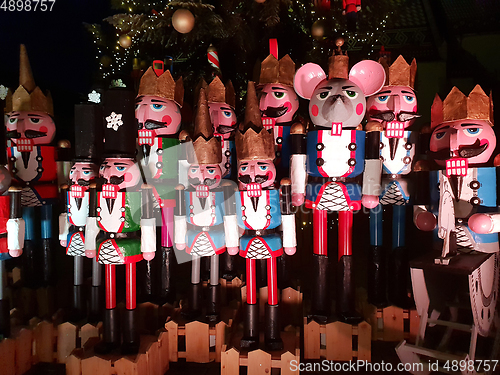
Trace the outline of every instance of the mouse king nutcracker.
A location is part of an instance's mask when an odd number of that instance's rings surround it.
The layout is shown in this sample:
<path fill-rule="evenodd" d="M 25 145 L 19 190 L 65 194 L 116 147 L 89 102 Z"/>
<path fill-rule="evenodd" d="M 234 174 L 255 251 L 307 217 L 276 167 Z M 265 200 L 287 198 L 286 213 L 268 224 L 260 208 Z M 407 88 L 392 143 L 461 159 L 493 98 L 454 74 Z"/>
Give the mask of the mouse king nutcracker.
<path fill-rule="evenodd" d="M 409 173 L 413 170 L 416 145 L 416 133 L 406 130 L 419 116 L 417 112 L 417 101 L 414 89 L 417 66 L 414 59 L 410 66 L 401 55 L 389 68 L 383 58 L 379 60 L 386 70 L 386 82 L 380 91 L 367 99 L 367 111 L 368 123 L 366 127 L 367 135 L 366 139 L 373 151 L 378 152 L 382 161 L 382 178 L 377 174 L 380 170 L 378 165 L 367 167 L 364 172 L 364 180 L 382 181 L 380 196 L 374 196 L 369 190 L 362 203 L 370 210 L 370 245 L 368 271 L 368 302 L 383 308 L 387 305 L 386 290 L 390 302 L 401 307 L 407 307 L 413 303 L 408 300 L 408 281 L 409 271 L 407 251 L 405 247 L 405 212 L 410 199 Z M 392 206 L 392 250 L 388 260 L 383 244 L 383 206 Z M 388 276 L 391 282 L 385 282 Z"/>
<path fill-rule="evenodd" d="M 281 191 L 275 188 L 276 170 L 274 163 L 275 156 L 273 134 L 263 128 L 254 83 L 249 81 L 248 85 L 244 124 L 236 133 L 236 148 L 238 159 L 238 177 L 239 191 L 235 195 L 238 226 L 245 230 L 239 241 L 239 254 L 246 258 L 246 271 L 247 301 L 244 311 L 244 331 L 241 346 L 247 348 L 255 348 L 259 342 L 259 313 L 256 294 L 256 260 L 267 260 L 268 301 L 266 305 L 265 344 L 268 350 L 280 350 L 283 345 L 280 335 L 277 272 L 277 258 L 284 252 L 289 255 L 294 255 L 296 248 L 295 220 L 291 204 L 291 188 L 289 179 L 285 178 L 281 181 Z M 238 251 L 237 238 L 226 237 L 226 248 L 233 254 Z M 282 224 L 282 233 L 279 229 Z"/>
<path fill-rule="evenodd" d="M 220 187 L 222 180 L 222 172 L 220 165 L 222 159 L 221 144 L 221 139 L 214 136 L 205 91 L 202 87 L 200 90 L 193 134 L 191 139 L 183 130 L 180 136 L 183 143 L 192 139 L 192 146 L 187 149 L 187 160 L 190 165 L 188 171 L 188 181 L 190 186 L 184 190 L 182 184 L 178 188 L 175 221 L 175 245 L 180 250 L 185 249 L 192 257 L 191 285 L 189 299 L 189 310 L 184 311 L 185 315 L 195 319 L 201 311 L 201 292 L 200 263 L 201 257 L 210 257 L 210 280 L 208 288 L 209 292 L 207 315 L 210 320 L 217 320 L 219 311 L 218 300 L 219 288 L 219 255 L 225 252 L 224 220 L 225 215 L 224 202 L 224 190 Z M 233 227 L 233 231 L 237 234 L 237 228 Z M 186 223 L 191 224 L 188 231 Z"/>
<path fill-rule="evenodd" d="M 19 86 L 14 93 L 8 95 L 6 105 L 7 118 L 6 123 L 7 131 L 6 135 L 11 145 L 7 148 L 8 158 L 8 167 L 14 179 L 14 184 L 22 188 L 21 201 L 23 218 L 26 226 L 24 248 L 24 271 L 23 279 L 28 286 L 46 285 L 53 281 L 52 256 L 53 246 L 52 215 L 53 205 L 57 202 L 58 196 L 56 157 L 56 147 L 50 145 L 54 138 L 56 129 L 53 119 L 53 106 L 50 94 L 45 95 L 35 83 L 32 74 L 25 46 L 21 44 L 20 55 L 20 65 Z M 41 227 L 41 245 L 35 237 L 38 223 Z M 40 210 L 41 222 L 35 223 L 35 210 Z M 23 250 L 19 248 L 13 256 L 19 256 Z"/>
<path fill-rule="evenodd" d="M 347 322 L 357 321 L 359 317 L 355 311 L 352 242 L 353 211 L 361 209 L 362 190 L 356 178 L 372 160 L 365 160 L 365 132 L 360 130 L 366 107 L 365 96 L 371 95 L 380 90 L 385 81 L 385 71 L 379 63 L 369 60 L 359 62 L 348 72 L 349 58 L 340 50 L 344 40 L 338 40 L 337 44 L 338 48 L 330 58 L 328 80 L 324 71 L 318 65 L 309 63 L 301 67 L 297 72 L 294 79 L 294 88 L 300 96 L 310 100 L 309 111 L 314 130 L 309 131 L 306 139 L 304 127 L 299 124 L 292 126 L 292 149 L 291 165 L 292 193 L 294 204 L 300 206 L 306 198 L 306 207 L 312 208 L 314 233 L 313 246 L 313 259 L 315 280 L 312 299 L 312 317 L 321 322 L 325 322 L 329 314 L 330 298 L 329 300 L 327 237 L 327 212 L 337 211 L 339 216 L 338 257 L 338 274 L 336 306 L 339 317 Z M 373 160 L 376 164 L 380 174 L 380 161 L 377 153 Z"/>
<path fill-rule="evenodd" d="M 86 255 L 90 257 L 94 256 L 97 247 L 98 262 L 105 265 L 106 307 L 104 313 L 104 326 L 103 341 L 96 348 L 96 352 L 105 353 L 118 347 L 121 341 L 121 350 L 123 354 L 137 353 L 139 346 L 139 336 L 136 320 L 136 263 L 143 259 L 152 260 L 156 249 L 156 224 L 153 215 L 153 206 L 152 189 L 146 185 L 141 186 L 142 179 L 139 167 L 135 159 L 136 141 L 135 143 L 136 125 L 134 114 L 134 94 L 126 89 L 117 88 L 106 91 L 104 99 L 104 116 L 105 120 L 103 161 L 100 167 L 100 177 L 105 181 L 96 194 L 93 184 L 90 189 L 89 216 L 87 220 L 85 241 Z M 126 272 L 126 300 L 123 321 L 122 340 L 120 340 L 118 309 L 116 305 L 116 288 L 115 265 L 124 265 Z M 100 229 L 102 236 L 95 242 Z"/>
<path fill-rule="evenodd" d="M 150 281 L 151 286 L 157 283 L 160 290 L 158 297 L 161 303 L 174 300 L 172 285 L 172 268 L 175 262 L 173 244 L 174 222 L 175 188 L 179 182 L 179 156 L 180 150 L 178 136 L 181 123 L 181 114 L 180 109 L 183 103 L 184 90 L 182 77 L 175 82 L 169 70 L 164 70 L 163 61 L 155 60 L 152 65 L 141 78 L 138 95 L 136 99 L 136 117 L 138 126 L 137 141 L 140 166 L 146 182 L 153 187 L 155 212 L 160 212 L 161 218 L 157 224 L 161 224 L 160 237 L 161 249 L 155 262 L 160 264 L 159 280 Z M 151 277 L 149 261 L 147 267 L 147 277 Z"/>
<path fill-rule="evenodd" d="M 79 320 L 85 312 L 85 303 L 83 287 L 84 281 L 83 269 L 85 254 L 85 228 L 89 211 L 89 188 L 98 176 L 103 146 L 103 116 L 102 105 L 88 103 L 75 105 L 75 158 L 69 173 L 70 181 L 70 186 L 63 185 L 62 190 L 64 210 L 59 218 L 59 237 L 60 243 L 66 250 L 67 255 L 74 257 L 73 302 L 73 320 Z M 92 285 L 90 303 L 90 312 L 94 320 L 99 314 L 99 287 L 101 283 L 101 267 L 95 258 L 92 262 Z"/>

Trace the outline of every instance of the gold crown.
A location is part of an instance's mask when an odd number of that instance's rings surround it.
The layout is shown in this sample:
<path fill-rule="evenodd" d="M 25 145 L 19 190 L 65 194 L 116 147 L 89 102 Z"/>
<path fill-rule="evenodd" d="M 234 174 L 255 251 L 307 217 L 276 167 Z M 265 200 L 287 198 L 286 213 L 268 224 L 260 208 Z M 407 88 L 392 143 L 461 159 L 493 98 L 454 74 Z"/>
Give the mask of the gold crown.
<path fill-rule="evenodd" d="M 415 79 L 417 68 L 416 60 L 413 58 L 411 65 L 408 64 L 402 55 L 400 55 L 389 68 L 385 58 L 380 58 L 379 63 L 383 66 L 386 73 L 386 86 L 406 86 L 410 87 L 414 90 L 415 83 Z"/>
<path fill-rule="evenodd" d="M 454 86 L 443 102 L 436 93 L 431 109 L 431 129 L 445 122 L 468 119 L 473 120 L 480 120 L 487 121 L 492 126 L 494 125 L 493 114 L 493 106 L 492 95 L 486 95 L 480 85 L 476 85 L 467 98 L 457 87 Z"/>
<path fill-rule="evenodd" d="M 336 43 L 337 49 L 334 50 L 331 57 L 329 59 L 329 68 L 328 79 L 338 78 L 343 79 L 348 79 L 348 75 L 349 59 L 347 52 L 343 52 L 341 48 L 344 42 L 343 38 L 337 38 Z"/>
<path fill-rule="evenodd" d="M 32 73 L 26 49 L 26 47 L 21 43 L 20 51 L 19 86 L 14 93 L 8 92 L 6 99 L 5 113 L 8 113 L 14 111 L 38 111 L 46 113 L 53 116 L 53 104 L 50 92 L 45 95 L 39 87 L 35 83 Z"/>
<path fill-rule="evenodd" d="M 194 123 L 193 140 L 193 152 L 188 152 L 188 162 L 191 164 L 218 164 L 222 162 L 222 153 L 221 142 L 219 138 L 213 136 L 213 128 L 211 124 L 207 99 L 204 87 L 200 89 L 197 110 Z"/>
<path fill-rule="evenodd" d="M 173 101 L 181 107 L 183 106 L 184 90 L 182 76 L 175 82 L 169 70 L 167 70 L 158 77 L 151 66 L 148 69 L 141 78 L 138 95 L 143 96 L 145 95 L 162 97 L 162 98 Z"/>
<path fill-rule="evenodd" d="M 258 100 L 256 94 L 254 82 L 249 81 L 248 84 L 244 124 L 236 131 L 235 140 L 235 144 L 237 156 L 239 161 L 248 160 L 274 160 L 275 156 L 274 145 L 274 135 L 263 128 Z"/>
<path fill-rule="evenodd" d="M 217 75 L 208 86 L 206 89 L 207 98 L 209 103 L 215 102 L 218 103 L 226 103 L 234 109 L 235 107 L 235 93 L 234 88 L 230 79 L 225 86 Z"/>
<path fill-rule="evenodd" d="M 295 64 L 288 54 L 278 61 L 277 58 L 270 54 L 261 64 L 260 76 L 259 81 L 259 85 L 277 83 L 282 84 L 288 86 L 293 86 L 293 79 L 295 72 Z"/>

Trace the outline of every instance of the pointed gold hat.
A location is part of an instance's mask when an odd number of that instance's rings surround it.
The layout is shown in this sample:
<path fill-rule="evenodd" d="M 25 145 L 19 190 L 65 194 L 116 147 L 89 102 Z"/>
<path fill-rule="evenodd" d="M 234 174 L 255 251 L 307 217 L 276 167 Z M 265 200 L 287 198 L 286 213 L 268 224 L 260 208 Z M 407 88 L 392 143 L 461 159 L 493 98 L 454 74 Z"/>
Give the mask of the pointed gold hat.
<path fill-rule="evenodd" d="M 183 106 L 184 90 L 182 76 L 175 82 L 169 70 L 167 70 L 158 77 L 151 66 L 148 69 L 141 78 L 139 88 L 138 95 L 142 96 L 146 95 L 151 96 L 156 96 L 173 101 L 181 107 Z"/>

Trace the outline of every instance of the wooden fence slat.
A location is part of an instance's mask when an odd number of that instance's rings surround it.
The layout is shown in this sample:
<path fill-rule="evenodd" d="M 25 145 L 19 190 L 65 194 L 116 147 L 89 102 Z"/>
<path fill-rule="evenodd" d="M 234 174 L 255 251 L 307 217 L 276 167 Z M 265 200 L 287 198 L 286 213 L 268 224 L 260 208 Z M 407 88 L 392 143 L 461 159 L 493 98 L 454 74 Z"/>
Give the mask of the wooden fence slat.
<path fill-rule="evenodd" d="M 35 352 L 35 362 L 53 362 L 54 358 L 54 328 L 52 323 L 46 321 L 42 321 L 36 326 L 34 330 Z"/>
<path fill-rule="evenodd" d="M 168 336 L 169 344 L 168 342 L 169 354 L 169 360 L 172 362 L 177 362 L 178 360 L 178 326 L 176 322 L 174 321 L 168 321 L 165 326 L 168 332 Z"/>
<path fill-rule="evenodd" d="M 221 375 L 239 375 L 239 353 L 234 347 L 228 350 L 224 350 L 224 346 L 221 356 Z"/>
<path fill-rule="evenodd" d="M 416 338 L 418 334 L 420 321 L 420 318 L 417 311 L 415 310 L 410 310 L 409 313 L 410 326 L 409 339 L 408 341 L 414 343 L 416 342 Z"/>
<path fill-rule="evenodd" d="M 383 341 L 396 341 L 398 342 L 404 339 L 404 332 L 403 311 L 401 308 L 394 306 L 389 306 L 383 309 L 383 322 L 384 326 L 383 335 Z"/>
<path fill-rule="evenodd" d="M 210 360 L 209 333 L 209 325 L 198 321 L 194 321 L 186 324 L 185 327 L 186 349 L 186 362 L 208 363 Z"/>
<path fill-rule="evenodd" d="M 16 375 L 15 354 L 16 345 L 14 339 L 5 339 L 0 342 L 0 357 L 2 360 L 2 374 L 7 375 Z"/>
<path fill-rule="evenodd" d="M 65 363 L 66 359 L 76 347 L 77 327 L 71 323 L 68 322 L 61 324 L 57 327 L 57 363 Z"/>
<path fill-rule="evenodd" d="M 80 332 L 80 338 L 81 338 L 80 342 L 80 347 L 84 348 L 85 345 L 90 338 L 95 337 L 99 337 L 99 325 L 95 326 L 89 323 L 88 323 L 81 327 Z"/>
<path fill-rule="evenodd" d="M 167 332 L 160 332 L 158 339 L 159 345 L 159 354 L 161 362 L 161 366 L 162 374 L 164 374 L 168 371 L 169 367 L 169 333 Z"/>
<path fill-rule="evenodd" d="M 225 343 L 225 341 L 226 323 L 222 321 L 216 324 L 215 331 L 216 335 L 215 336 L 215 344 L 216 362 L 220 362 L 221 360 L 221 353 L 222 347 Z"/>
<path fill-rule="evenodd" d="M 307 324 L 305 317 L 304 334 L 304 359 L 320 359 L 320 327 L 318 323 L 313 320 Z"/>
<path fill-rule="evenodd" d="M 326 359 L 328 360 L 347 361 L 352 359 L 352 325 L 351 325 L 337 321 L 326 325 Z"/>
<path fill-rule="evenodd" d="M 128 357 L 123 357 L 114 362 L 113 366 L 115 371 L 117 375 L 139 375 L 142 374 L 138 372 L 138 366 L 137 362 L 132 360 Z M 146 372 L 143 373 L 146 374 L 151 375 Z M 106 373 L 102 375 L 108 375 L 108 373 Z M 111 367 L 110 370 L 111 372 Z"/>
<path fill-rule="evenodd" d="M 66 375 L 81 375 L 82 372 L 81 367 L 81 359 L 74 355 L 70 355 L 67 360 L 66 363 Z"/>
<path fill-rule="evenodd" d="M 15 359 L 16 369 L 16 374 L 21 375 L 28 371 L 31 367 L 32 359 L 32 350 L 33 334 L 32 330 L 24 328 L 20 330 L 18 337 L 15 339 L 16 349 Z"/>
<path fill-rule="evenodd" d="M 281 355 L 281 374 L 279 375 L 292 375 L 296 374 L 296 375 L 300 374 L 298 369 L 300 360 L 293 354 L 288 351 Z M 292 366 L 292 360 L 296 362 L 293 362 L 296 366 Z M 291 370 L 296 367 L 296 371 Z"/>
<path fill-rule="evenodd" d="M 156 340 L 156 342 L 151 343 L 146 353 L 147 353 L 147 365 L 149 371 L 148 374 L 151 375 L 164 375 L 164 374 L 161 369 L 160 355 L 159 350 L 159 344 Z"/>
<path fill-rule="evenodd" d="M 111 374 L 111 360 L 107 360 L 99 357 L 91 357 L 84 359 L 82 359 L 81 363 L 82 371 L 82 375 L 106 375 Z"/>
<path fill-rule="evenodd" d="M 358 324 L 358 354 L 357 359 L 360 360 L 371 362 L 371 332 L 372 328 L 368 322 L 364 321 Z"/>
<path fill-rule="evenodd" d="M 260 350 L 255 350 L 248 353 L 248 375 L 269 375 L 271 372 L 271 355 L 259 349 Z"/>

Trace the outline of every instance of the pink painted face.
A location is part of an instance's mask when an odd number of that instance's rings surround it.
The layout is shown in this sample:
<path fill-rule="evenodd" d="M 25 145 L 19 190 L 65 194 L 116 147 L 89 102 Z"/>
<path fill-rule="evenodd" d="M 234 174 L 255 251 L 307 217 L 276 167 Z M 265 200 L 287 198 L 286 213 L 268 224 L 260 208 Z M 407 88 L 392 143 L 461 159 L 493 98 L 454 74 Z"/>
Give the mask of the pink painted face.
<path fill-rule="evenodd" d="M 220 135 L 225 139 L 229 139 L 233 133 L 236 128 L 236 115 L 234 111 L 230 106 L 225 103 L 220 103 L 214 102 L 209 104 L 209 109 L 211 121 L 214 129 L 214 134 Z"/>
<path fill-rule="evenodd" d="M 417 100 L 414 92 L 410 87 L 404 86 L 384 86 L 381 91 L 367 99 L 368 115 L 368 120 L 377 121 L 383 123 L 385 131 L 396 130 L 400 130 L 405 129 L 414 123 L 415 119 L 421 116 L 417 112 Z"/>
<path fill-rule="evenodd" d="M 430 145 L 431 154 L 436 162 L 441 166 L 445 166 L 447 160 L 452 159 L 465 159 L 468 165 L 479 165 L 487 162 L 490 158 L 496 146 L 496 137 L 492 128 L 487 122 L 480 120 L 470 120 L 468 119 L 443 123 L 434 128 L 431 136 Z"/>
<path fill-rule="evenodd" d="M 238 182 L 240 190 L 245 190 L 254 185 L 260 185 L 260 188 L 272 187 L 276 177 L 276 169 L 273 160 L 251 160 L 247 161 L 238 161 Z"/>
<path fill-rule="evenodd" d="M 208 189 L 213 189 L 217 188 L 220 184 L 222 177 L 222 172 L 219 164 L 210 164 L 202 165 L 194 164 L 189 167 L 188 173 L 188 180 L 191 186 L 196 189 L 197 186 L 204 185 L 208 187 Z"/>
<path fill-rule="evenodd" d="M 118 190 L 137 186 L 141 180 L 141 176 L 138 164 L 133 159 L 127 158 L 106 158 L 100 166 L 99 175 L 106 180 L 106 184 L 114 185 L 118 186 Z"/>
<path fill-rule="evenodd" d="M 20 150 L 25 151 L 31 151 L 34 144 L 35 145 L 43 145 L 50 144 L 54 138 L 56 129 L 54 122 L 51 116 L 44 112 L 36 111 L 15 111 L 8 114 L 6 123 L 7 131 L 7 139 L 13 140 Z"/>
<path fill-rule="evenodd" d="M 351 81 L 343 79 L 336 78 L 329 80 L 324 80 L 315 88 L 310 100 L 309 109 L 311 120 L 315 125 L 323 128 L 332 129 L 340 127 L 345 129 L 356 128 L 361 122 L 365 114 L 366 104 L 365 96 L 362 90 L 355 84 Z"/>
<path fill-rule="evenodd" d="M 139 96 L 136 100 L 136 117 L 138 124 L 139 134 L 138 138 L 140 144 L 149 144 L 155 136 L 168 135 L 176 134 L 179 130 L 181 122 L 181 114 L 179 106 L 175 102 L 156 96 Z M 141 143 L 141 139 L 146 141 Z"/>
<path fill-rule="evenodd" d="M 69 176 L 70 180 L 73 185 L 88 186 L 90 182 L 98 176 L 98 167 L 94 163 L 82 162 L 75 162 L 70 171 L 70 175 Z"/>
<path fill-rule="evenodd" d="M 259 108 L 263 117 L 272 119 L 277 123 L 291 122 L 294 115 L 298 109 L 299 103 L 297 95 L 292 87 L 287 86 L 280 84 L 265 84 L 259 92 Z"/>

